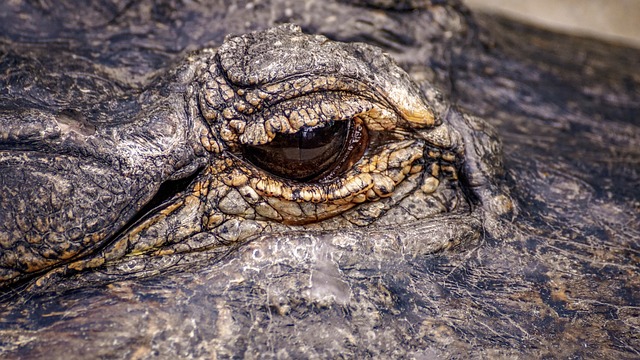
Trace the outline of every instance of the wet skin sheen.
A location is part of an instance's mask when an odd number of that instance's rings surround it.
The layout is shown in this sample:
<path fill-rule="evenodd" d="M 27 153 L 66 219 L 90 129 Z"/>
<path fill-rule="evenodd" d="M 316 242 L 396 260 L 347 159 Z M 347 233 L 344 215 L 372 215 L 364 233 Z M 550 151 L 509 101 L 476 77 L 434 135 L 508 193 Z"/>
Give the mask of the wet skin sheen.
<path fill-rule="evenodd" d="M 456 1 L 386 1 L 154 2 L 96 1 L 89 5 L 74 0 L 50 2 L 11 1 L 0 5 L 0 358 L 636 358 L 638 354 L 639 235 L 638 172 L 640 82 L 635 71 L 639 50 L 554 34 L 493 17 L 474 17 Z"/>

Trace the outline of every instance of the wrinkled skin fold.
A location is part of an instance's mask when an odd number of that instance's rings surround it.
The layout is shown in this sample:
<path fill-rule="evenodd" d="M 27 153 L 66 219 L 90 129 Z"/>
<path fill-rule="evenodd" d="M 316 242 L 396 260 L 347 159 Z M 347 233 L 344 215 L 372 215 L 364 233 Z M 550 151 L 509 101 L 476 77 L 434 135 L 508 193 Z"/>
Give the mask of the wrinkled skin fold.
<path fill-rule="evenodd" d="M 75 115 L 87 124 L 78 124 L 61 115 L 19 108 L 14 76 L 8 76 L 7 85 L 12 87 L 5 106 L 2 161 L 3 203 L 1 268 L 3 282 L 9 286 L 39 275 L 34 287 L 54 287 L 52 278 L 99 267 L 111 269 L 118 277 L 135 276 L 141 263 L 147 272 L 165 270 L 178 255 L 184 262 L 198 252 L 227 252 L 262 234 L 287 234 L 292 231 L 364 228 L 364 232 L 397 225 L 413 227 L 446 215 L 451 222 L 427 238 L 415 239 L 427 253 L 475 242 L 483 220 L 491 230 L 495 216 L 510 215 L 513 207 L 504 189 L 498 187 L 502 171 L 500 145 L 493 131 L 480 120 L 464 115 L 436 96 L 428 100 L 388 55 L 364 43 L 335 43 L 323 36 L 303 34 L 298 26 L 288 24 L 259 32 L 227 37 L 221 47 L 196 52 L 131 96 L 138 111 L 132 120 L 114 109 L 111 122 L 104 124 L 84 112 Z M 272 174 L 268 160 L 261 167 L 246 158 L 242 149 L 274 144 L 277 136 L 316 131 L 336 122 L 345 123 L 363 133 L 357 138 L 344 138 L 344 144 L 355 149 L 337 157 L 321 177 L 305 181 Z M 167 257 L 165 264 L 153 270 L 153 256 Z M 168 196 L 160 186 L 171 182 L 179 183 Z M 502 207 L 489 209 L 488 204 L 497 198 Z M 17 184 L 40 191 L 16 191 Z M 78 83 L 77 74 L 64 79 Z"/>
<path fill-rule="evenodd" d="M 3 286 L 0 298 L 0 353 L 5 357 L 66 356 L 68 347 L 83 348 L 77 357 L 340 357 L 577 357 L 630 358 L 638 355 L 638 208 L 639 79 L 629 71 L 639 51 L 546 33 L 484 16 L 478 24 L 458 3 L 360 1 L 235 4 L 127 5 L 116 2 L 97 3 L 82 17 L 68 17 L 74 2 L 50 5 L 13 2 L 2 6 L 1 54 L 0 199 L 0 238 Z M 245 146 L 269 144 L 276 136 L 324 126 L 331 122 L 352 121 L 367 132 L 367 147 L 342 169 L 307 182 L 283 180 L 243 158 Z M 20 26 L 11 17 L 31 19 Z"/>

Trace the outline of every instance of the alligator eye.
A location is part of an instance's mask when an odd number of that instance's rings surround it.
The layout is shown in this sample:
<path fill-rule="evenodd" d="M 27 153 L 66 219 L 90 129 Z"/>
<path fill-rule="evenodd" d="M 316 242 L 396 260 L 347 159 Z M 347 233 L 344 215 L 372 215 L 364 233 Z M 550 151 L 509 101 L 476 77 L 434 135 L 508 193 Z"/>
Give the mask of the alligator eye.
<path fill-rule="evenodd" d="M 276 176 L 297 181 L 308 181 L 326 177 L 330 174 L 337 174 L 352 164 L 355 157 L 360 157 L 363 151 L 354 151 L 365 146 L 362 142 L 364 131 L 361 121 L 332 121 L 320 127 L 304 127 L 294 134 L 278 133 L 270 143 L 256 146 L 252 145 L 244 145 L 243 152 L 245 159 Z"/>

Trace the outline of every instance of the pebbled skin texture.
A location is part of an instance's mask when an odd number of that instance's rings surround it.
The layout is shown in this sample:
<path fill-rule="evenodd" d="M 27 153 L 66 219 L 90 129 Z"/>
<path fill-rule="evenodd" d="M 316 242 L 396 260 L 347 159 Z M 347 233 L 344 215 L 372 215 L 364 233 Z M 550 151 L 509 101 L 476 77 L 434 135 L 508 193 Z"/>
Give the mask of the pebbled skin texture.
<path fill-rule="evenodd" d="M 3 199 L 32 198 L 30 202 L 3 201 L 2 223 L 18 232 L 38 221 L 38 201 L 57 203 L 43 190 L 54 184 L 84 184 L 94 174 L 109 174 L 109 186 L 94 187 L 116 195 L 108 205 L 121 211 L 86 205 L 101 200 L 85 187 L 69 187 L 82 196 L 60 198 L 84 216 L 72 217 L 50 210 L 56 221 L 79 221 L 84 228 L 91 211 L 100 212 L 98 227 L 106 231 L 84 247 L 83 240 L 51 257 L 62 263 L 29 277 L 18 265 L 18 281 L 4 287 L 0 305 L 0 352 L 5 358 L 68 357 L 68 347 L 83 349 L 72 357 L 144 358 L 207 357 L 407 357 L 633 358 L 638 355 L 638 158 L 638 79 L 631 70 L 639 51 L 544 32 L 485 16 L 478 23 L 456 2 L 323 1 L 256 3 L 124 3 L 96 2 L 80 16 L 73 16 L 77 4 L 12 2 L 2 6 L 3 112 L 0 143 L 7 164 L 24 163 L 3 168 Z M 270 116 L 246 116 L 250 103 L 260 115 L 269 98 L 247 96 L 257 87 L 296 71 L 278 54 L 272 38 L 297 39 L 315 54 L 323 53 L 314 43 L 337 48 L 324 58 L 321 86 L 355 86 L 329 79 L 339 65 L 365 79 L 369 64 L 381 61 L 375 77 L 350 95 L 302 96 L 304 85 L 294 90 L 298 100 L 280 103 L 274 110 L 310 109 L 321 100 L 334 104 L 349 104 L 335 113 L 366 113 L 369 127 L 379 114 L 394 115 L 407 140 L 443 150 L 438 161 L 426 149 L 418 163 L 424 167 L 397 183 L 391 195 L 347 207 L 359 195 L 339 199 L 340 215 L 299 226 L 300 193 L 287 193 L 288 183 L 260 189 L 257 182 L 268 177 L 237 158 L 237 142 L 259 142 L 267 136 Z M 389 73 L 400 73 L 393 61 L 411 76 L 394 84 L 418 99 L 405 105 L 378 87 Z M 342 45 L 286 27 L 222 40 L 225 34 L 245 34 L 283 23 L 297 23 L 309 34 L 320 34 L 337 41 L 360 41 L 381 47 L 394 61 L 368 45 Z M 433 190 L 433 163 L 452 163 L 454 171 L 438 174 L 438 184 L 454 191 Z M 250 62 L 261 57 L 284 61 L 274 74 Z M 420 110 L 425 123 L 416 125 L 402 108 Z M 392 145 L 374 142 L 364 161 Z M 18 193 L 15 178 L 41 185 Z M 223 59 L 246 55 L 246 66 Z M 345 178 L 373 170 L 356 166 Z M 504 142 L 504 167 L 497 137 L 493 125 Z M 258 213 L 259 203 L 281 211 Z M 15 155 L 18 151 L 40 154 L 27 158 Z M 33 20 L 15 24 L 17 14 Z M 339 55 L 355 49 L 362 57 Z M 260 195 L 248 203 L 250 188 Z M 5 249 L 15 249 L 12 236 Z"/>
<path fill-rule="evenodd" d="M 124 94 L 104 87 L 92 88 L 88 77 L 101 75 L 91 73 L 91 69 L 76 68 L 66 73 L 47 72 L 42 69 L 31 69 L 9 51 L 2 56 L 5 63 L 19 65 L 6 67 L 8 75 L 3 80 L 1 151 L 2 184 L 0 230 L 2 245 L 0 278 L 4 281 L 50 267 L 61 261 L 69 260 L 92 251 L 126 224 L 129 219 L 147 203 L 164 180 L 188 176 L 206 161 L 205 152 L 193 139 L 199 128 L 183 115 L 185 108 L 179 101 L 186 86 L 178 71 L 170 71 L 165 77 L 143 91 Z M 123 103 L 107 96 L 124 97 Z M 91 106 L 94 101 L 106 107 Z M 76 108 L 74 102 L 79 101 L 81 105 Z"/>
<path fill-rule="evenodd" d="M 287 25 L 226 39 L 219 48 L 195 52 L 130 96 L 139 110 L 129 120 L 117 109 L 110 115 L 122 122 L 106 124 L 77 112 L 75 122 L 56 115 L 19 109 L 25 89 L 18 87 L 13 75 L 6 78 L 8 90 L 3 134 L 3 206 L 0 235 L 3 239 L 0 262 L 4 284 L 11 284 L 65 263 L 37 280 L 36 287 L 48 287 L 51 276 L 108 265 L 115 261 L 135 262 L 159 272 L 146 264 L 148 256 L 172 256 L 207 250 L 224 251 L 260 234 L 295 232 L 301 224 L 314 224 L 315 231 L 328 229 L 412 223 L 446 213 L 463 215 L 441 230 L 442 234 L 424 241 L 424 247 L 436 251 L 472 241 L 461 235 L 479 231 L 482 214 L 471 209 L 483 205 L 479 191 L 493 192 L 492 196 L 501 196 L 494 173 L 501 172 L 499 142 L 491 130 L 473 132 L 469 127 L 481 121 L 465 117 L 437 98 L 428 101 L 404 71 L 378 49 L 362 43 L 345 44 L 330 41 L 326 37 L 305 35 L 298 26 Z M 242 159 L 242 145 L 266 145 L 279 133 L 290 134 L 332 121 L 356 121 L 366 131 L 366 150 L 346 170 L 321 181 L 297 182 L 274 176 Z M 142 208 L 159 193 L 160 183 L 194 177 L 165 201 L 146 211 Z M 81 82 L 82 76 L 63 76 L 63 82 Z M 469 155 L 464 148 L 474 139 L 478 139 Z M 119 263 L 117 273 L 125 277 L 129 272 Z M 16 190 L 18 184 L 41 191 Z M 443 113 L 435 113 L 427 103 L 432 102 Z M 22 116 L 13 115 L 18 108 Z"/>

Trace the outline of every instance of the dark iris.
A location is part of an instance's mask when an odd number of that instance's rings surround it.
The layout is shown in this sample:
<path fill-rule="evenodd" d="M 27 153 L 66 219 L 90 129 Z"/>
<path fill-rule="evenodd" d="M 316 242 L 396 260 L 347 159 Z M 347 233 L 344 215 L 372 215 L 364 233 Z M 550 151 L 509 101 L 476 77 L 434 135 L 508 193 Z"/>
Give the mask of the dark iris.
<path fill-rule="evenodd" d="M 296 134 L 277 134 L 273 140 L 268 144 L 256 146 L 250 145 L 244 145 L 244 157 L 253 164 L 275 175 L 285 178 L 300 181 L 313 179 L 326 172 L 334 165 L 338 163 L 346 148 L 352 121 L 338 121 L 329 123 L 322 127 L 300 129 Z"/>

